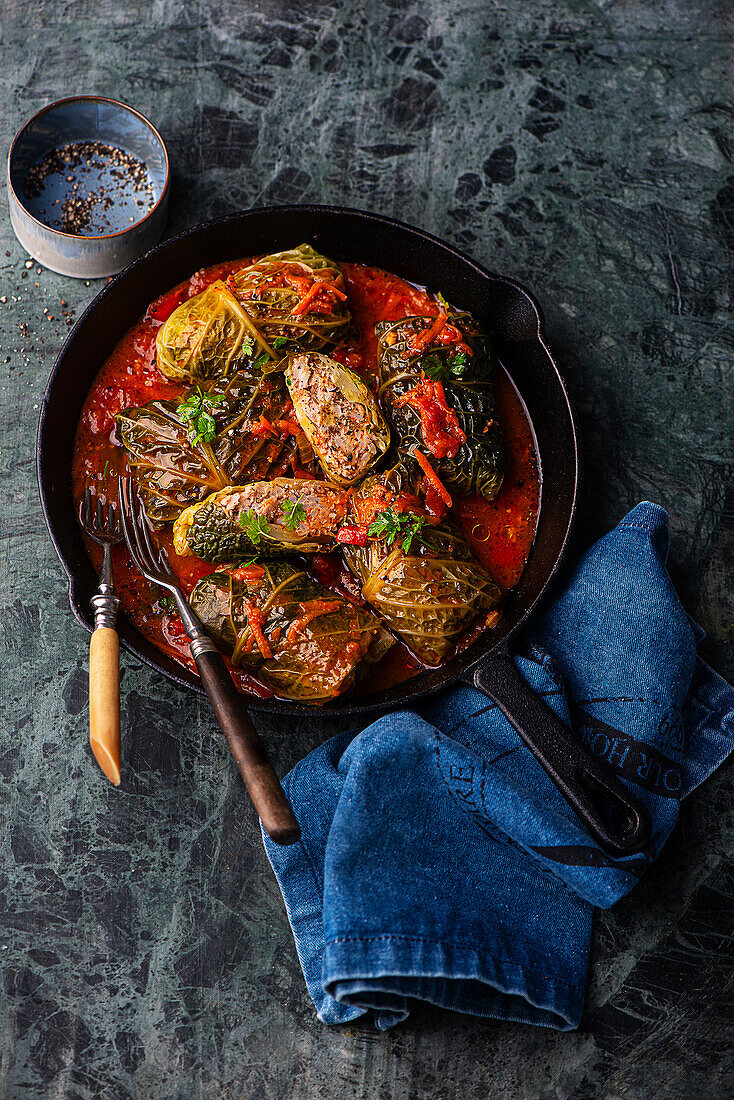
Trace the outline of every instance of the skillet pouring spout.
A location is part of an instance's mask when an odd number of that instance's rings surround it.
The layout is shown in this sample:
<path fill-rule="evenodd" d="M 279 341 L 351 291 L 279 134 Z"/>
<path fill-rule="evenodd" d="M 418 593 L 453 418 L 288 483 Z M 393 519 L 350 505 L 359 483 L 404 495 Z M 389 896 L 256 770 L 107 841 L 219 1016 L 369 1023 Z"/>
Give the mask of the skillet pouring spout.
<path fill-rule="evenodd" d="M 495 703 L 533 754 L 578 816 L 589 833 L 609 855 L 624 856 L 640 851 L 649 842 L 652 830 L 651 819 L 646 809 L 613 773 L 596 758 L 577 739 L 569 728 L 539 696 L 534 693 L 523 678 L 506 650 L 500 650 L 466 676 L 467 681 Z"/>

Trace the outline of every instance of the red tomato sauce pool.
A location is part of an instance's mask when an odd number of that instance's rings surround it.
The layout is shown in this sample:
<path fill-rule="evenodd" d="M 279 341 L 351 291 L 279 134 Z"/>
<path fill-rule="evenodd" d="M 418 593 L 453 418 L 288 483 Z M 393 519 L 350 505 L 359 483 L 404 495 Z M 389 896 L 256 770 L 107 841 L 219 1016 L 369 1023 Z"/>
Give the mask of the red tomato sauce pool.
<path fill-rule="evenodd" d="M 247 259 L 217 265 L 198 272 L 151 304 L 145 316 L 122 339 L 100 371 L 87 397 L 76 434 L 73 473 L 73 492 L 78 507 L 87 485 L 93 483 L 101 500 L 117 500 L 117 476 L 129 473 L 124 449 L 117 442 L 114 417 L 121 410 L 153 400 L 180 397 L 187 387 L 162 377 L 155 366 L 155 339 L 159 327 L 180 303 L 247 264 Z M 475 554 L 505 592 L 519 581 L 535 536 L 540 496 L 540 485 L 533 433 L 521 400 L 503 367 L 496 367 L 495 386 L 505 445 L 506 476 L 498 496 L 490 503 L 477 496 L 456 498 L 452 511 Z M 341 264 L 355 321 L 355 336 L 334 351 L 334 356 L 362 374 L 368 382 L 377 377 L 375 323 L 413 315 L 436 315 L 440 307 L 430 295 L 388 272 L 358 264 Z M 195 669 L 178 615 L 161 602 L 162 593 L 136 571 L 123 544 L 113 549 L 114 578 L 122 610 L 135 627 L 155 645 L 183 665 Z M 369 673 L 359 689 L 362 694 L 387 688 L 419 672 L 422 666 L 400 642 Z M 199 579 L 217 568 L 195 556 L 181 558 L 173 551 L 170 525 L 156 534 L 187 594 Z M 232 669 L 241 690 L 264 698 L 273 694 L 248 672 Z M 335 579 L 326 583 L 354 595 L 354 584 L 344 566 Z M 87 549 L 97 569 L 102 559 L 99 548 L 87 539 Z M 314 566 L 313 573 L 323 583 L 325 579 Z"/>

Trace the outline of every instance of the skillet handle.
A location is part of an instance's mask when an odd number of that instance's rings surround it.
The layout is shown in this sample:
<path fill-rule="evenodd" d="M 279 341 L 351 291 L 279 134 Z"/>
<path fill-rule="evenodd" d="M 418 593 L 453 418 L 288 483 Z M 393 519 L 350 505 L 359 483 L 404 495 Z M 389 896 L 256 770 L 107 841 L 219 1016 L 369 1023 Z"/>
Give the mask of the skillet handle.
<path fill-rule="evenodd" d="M 507 652 L 493 656 L 473 673 L 472 684 L 495 703 L 556 785 L 591 835 L 604 850 L 613 855 L 626 855 L 642 849 L 650 838 L 652 830 L 651 819 L 646 809 L 617 778 L 576 739 L 570 729 L 528 685 Z"/>

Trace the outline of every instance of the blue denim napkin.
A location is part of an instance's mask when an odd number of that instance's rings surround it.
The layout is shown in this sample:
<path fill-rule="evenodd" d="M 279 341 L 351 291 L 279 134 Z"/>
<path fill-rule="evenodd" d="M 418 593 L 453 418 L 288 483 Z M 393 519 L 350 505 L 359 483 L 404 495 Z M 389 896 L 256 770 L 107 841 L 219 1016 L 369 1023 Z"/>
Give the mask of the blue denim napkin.
<path fill-rule="evenodd" d="M 382 1030 L 406 1018 L 412 998 L 477 1015 L 571 1030 L 579 1024 L 587 975 L 593 906 L 609 907 L 632 888 L 665 843 L 677 820 L 679 803 L 734 750 L 734 691 L 695 655 L 701 632 L 683 611 L 664 567 L 668 546 L 667 513 L 645 501 L 582 558 L 563 593 L 536 618 L 516 648 L 515 663 L 528 682 L 587 745 L 625 780 L 649 809 L 654 823 L 653 839 L 644 853 L 618 859 L 607 856 L 584 831 L 577 818 L 497 708 L 471 688 L 454 689 L 413 713 L 391 713 L 360 732 L 335 737 L 297 764 L 284 783 L 302 827 L 303 840 L 290 848 L 264 843 L 285 900 L 309 994 L 323 1023 L 342 1023 L 371 1012 Z"/>

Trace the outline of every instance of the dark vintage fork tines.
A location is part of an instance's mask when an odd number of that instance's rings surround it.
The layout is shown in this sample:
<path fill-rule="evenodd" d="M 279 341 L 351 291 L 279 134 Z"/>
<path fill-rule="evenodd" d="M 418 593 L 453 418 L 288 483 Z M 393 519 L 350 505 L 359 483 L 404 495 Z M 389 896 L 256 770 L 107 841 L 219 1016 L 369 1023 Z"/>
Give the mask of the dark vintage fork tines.
<path fill-rule="evenodd" d="M 129 478 L 120 478 L 120 485 L 122 530 L 132 559 L 137 569 L 151 582 L 160 584 L 170 590 L 179 588 L 175 577 L 163 553 L 154 546 L 147 522 L 140 506 L 139 499 Z"/>
<path fill-rule="evenodd" d="M 108 544 L 113 545 L 121 541 L 123 536 L 117 504 L 111 500 L 105 507 L 93 487 L 89 485 L 85 492 L 80 511 L 80 523 L 87 535 L 100 545 Z"/>
<path fill-rule="evenodd" d="M 172 594 L 179 615 L 190 642 L 190 650 L 203 684 L 236 763 L 267 833 L 277 844 L 290 844 L 299 839 L 300 829 L 289 802 L 263 748 L 256 730 L 243 707 L 241 698 L 224 661 L 185 597 L 163 551 L 156 547 L 136 490 L 129 478 L 120 478 L 120 511 L 125 541 L 134 564 L 148 580 L 165 588 Z"/>
<path fill-rule="evenodd" d="M 84 531 L 90 539 L 102 547 L 103 555 L 99 575 L 99 586 L 97 592 L 90 601 L 95 613 L 95 628 L 106 627 L 114 627 L 119 601 L 114 592 L 112 572 L 112 547 L 122 541 L 123 533 L 118 505 L 111 500 L 104 504 L 91 484 L 86 490 L 79 511 L 79 521 Z"/>

